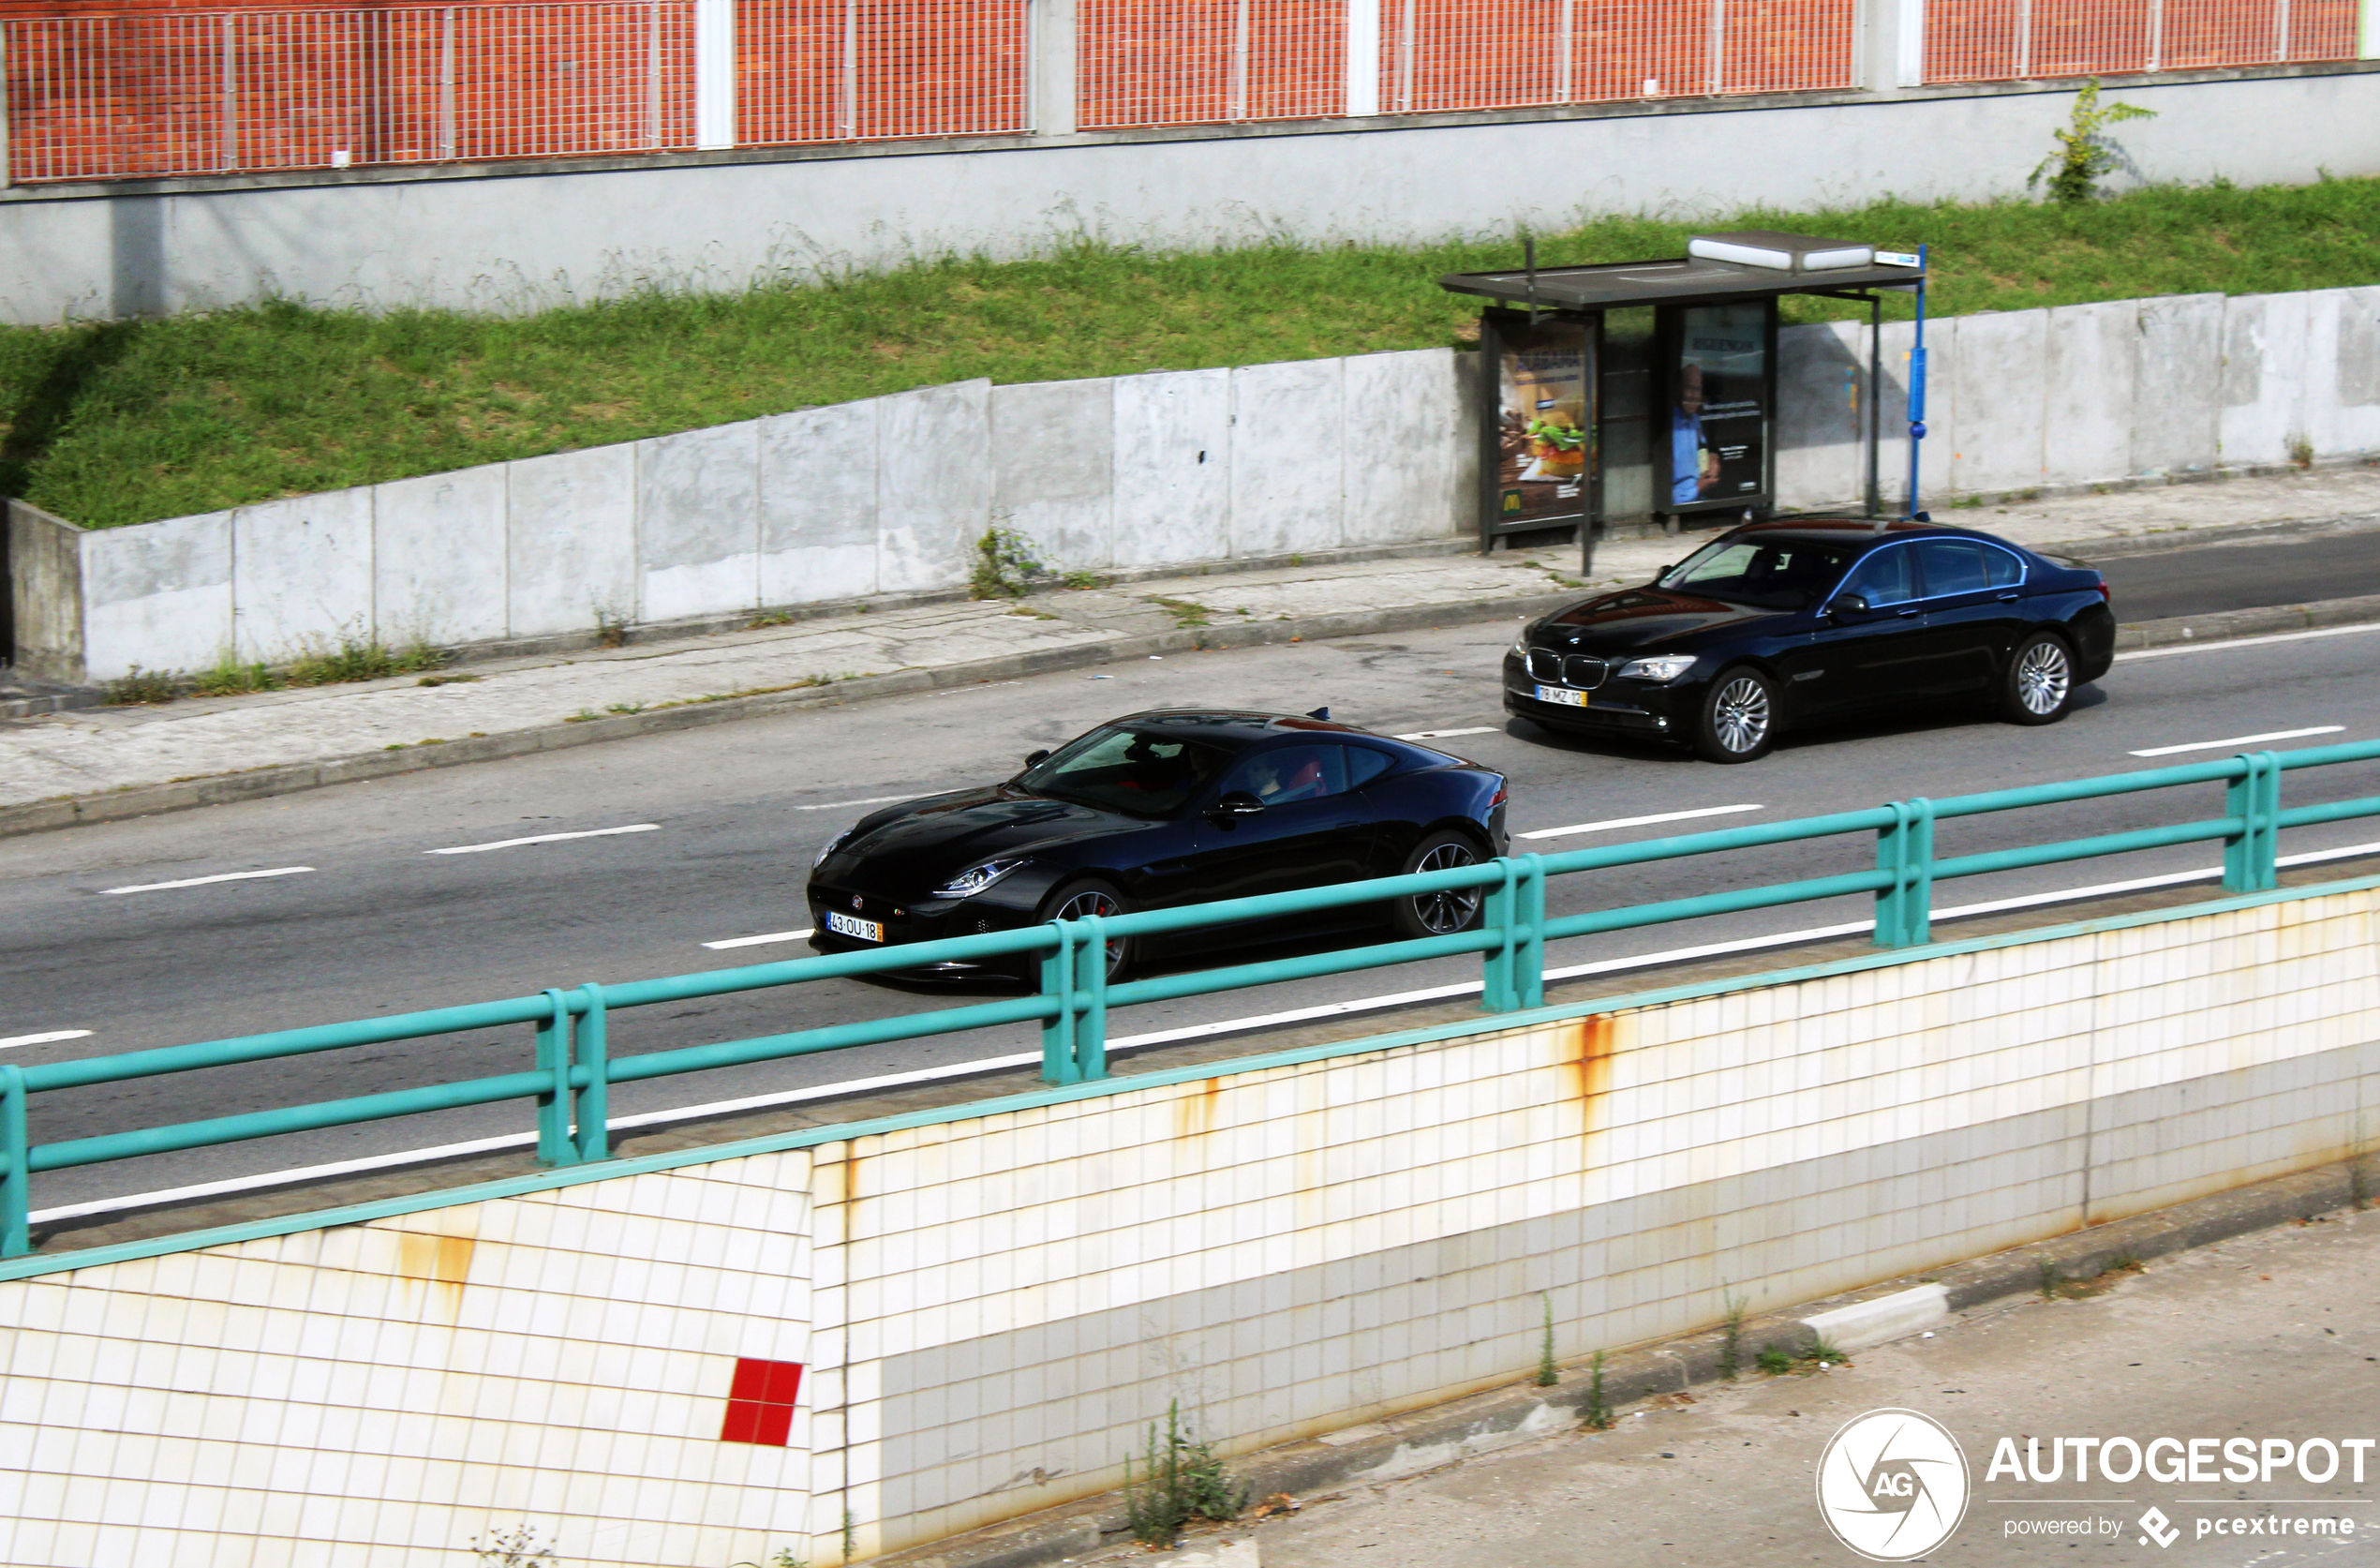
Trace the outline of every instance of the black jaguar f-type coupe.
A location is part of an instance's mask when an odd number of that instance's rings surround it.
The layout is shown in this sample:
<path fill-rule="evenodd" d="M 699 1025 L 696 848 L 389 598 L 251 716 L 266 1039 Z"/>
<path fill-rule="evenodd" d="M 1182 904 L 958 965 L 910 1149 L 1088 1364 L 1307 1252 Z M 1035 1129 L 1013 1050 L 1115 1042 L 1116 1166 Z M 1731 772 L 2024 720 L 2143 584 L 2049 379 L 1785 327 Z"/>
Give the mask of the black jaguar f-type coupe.
<path fill-rule="evenodd" d="M 841 951 L 1024 927 L 1061 918 L 1165 907 L 1478 863 L 1507 851 L 1505 778 L 1471 762 L 1327 720 L 1249 711 L 1168 709 L 1115 719 L 1051 752 L 1034 752 L 1007 782 L 905 802 L 872 813 L 818 852 L 808 889 L 817 949 Z M 1411 937 L 1462 932 L 1479 919 L 1481 895 L 1471 890 L 1404 898 L 1363 912 Z M 1245 926 L 1183 940 L 1197 947 L 1274 933 Z M 1108 945 L 1109 974 L 1122 974 L 1143 943 L 1122 939 Z"/>
<path fill-rule="evenodd" d="M 1807 517 L 1752 524 L 1721 535 L 1644 587 L 1594 596 L 1528 624 L 1504 659 L 1505 710 L 1552 729 L 1681 741 L 1713 762 L 1746 762 L 1765 754 L 1782 730 L 1897 705 L 1982 697 L 2014 724 L 2046 724 L 2065 716 L 2077 686 L 2101 677 L 2112 664 L 2116 625 L 2104 576 L 2087 565 L 2050 558 L 1976 530 L 1910 521 Z"/>

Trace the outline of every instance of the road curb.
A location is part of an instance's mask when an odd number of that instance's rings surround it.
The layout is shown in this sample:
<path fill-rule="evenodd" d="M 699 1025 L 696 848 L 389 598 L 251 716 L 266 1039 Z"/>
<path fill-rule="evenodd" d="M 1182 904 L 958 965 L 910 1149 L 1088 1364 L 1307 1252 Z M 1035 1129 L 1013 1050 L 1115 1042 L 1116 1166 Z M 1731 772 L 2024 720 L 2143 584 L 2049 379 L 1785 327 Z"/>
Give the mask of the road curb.
<path fill-rule="evenodd" d="M 1742 1322 L 1737 1348 L 1747 1376 L 1757 1351 L 1771 1344 L 1798 1349 L 1810 1342 L 1805 1319 L 1931 1284 L 1943 1287 L 1951 1313 L 1974 1313 L 2069 1280 L 2089 1280 L 2124 1263 L 2149 1261 L 2360 1203 L 2369 1187 L 2350 1159 L 2237 1189 Z M 1441 1405 L 1260 1452 L 1232 1462 L 1232 1471 L 1258 1498 L 1389 1481 L 1530 1441 L 1577 1425 L 1595 1392 L 1589 1365 L 1570 1364 L 1553 1387 L 1513 1383 Z M 878 1568 L 1036 1568 L 1118 1543 L 1128 1531 L 1120 1497 L 1109 1493 L 870 1561 Z M 1715 1329 L 1608 1355 L 1602 1367 L 1602 1398 L 1611 1409 L 1720 1380 L 1725 1335 Z"/>
<path fill-rule="evenodd" d="M 1482 601 L 1460 601 L 1180 629 L 928 668 L 919 667 L 809 686 L 694 701 L 636 713 L 558 723 L 486 736 L 427 742 L 355 755 L 0 806 L 0 838 L 296 793 L 321 787 L 930 690 L 943 689 L 1197 650 L 1215 650 L 1534 617 L 1573 603 L 1580 590 Z M 2116 649 L 2121 651 L 2380 621 L 2380 595 L 2133 623 L 2119 628 Z"/>
<path fill-rule="evenodd" d="M 1008 679 L 1182 652 L 1224 650 L 1533 617 L 1576 601 L 1578 590 L 1555 593 L 1329 613 L 1287 620 L 1220 624 L 1108 639 L 1073 646 L 736 695 L 451 740 L 439 740 L 315 762 L 290 764 L 0 806 L 0 838 L 295 793 L 338 784 L 919 692 Z"/>

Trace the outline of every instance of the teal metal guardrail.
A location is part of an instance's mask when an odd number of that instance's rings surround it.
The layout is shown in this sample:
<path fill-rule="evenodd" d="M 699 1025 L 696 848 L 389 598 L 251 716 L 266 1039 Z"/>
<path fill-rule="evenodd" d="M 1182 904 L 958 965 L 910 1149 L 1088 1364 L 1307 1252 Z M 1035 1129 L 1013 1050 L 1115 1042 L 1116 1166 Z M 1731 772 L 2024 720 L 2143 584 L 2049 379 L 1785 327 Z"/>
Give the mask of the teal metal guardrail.
<path fill-rule="evenodd" d="M 40 1172 L 513 1099 L 535 1100 L 538 1159 L 558 1167 L 608 1158 L 607 1098 L 610 1085 L 1022 1022 L 1042 1025 L 1046 1080 L 1066 1084 L 1104 1077 L 1109 1008 L 1469 953 L 1483 955 L 1485 1008 L 1508 1012 L 1542 1005 L 1545 943 L 1564 938 L 1858 894 L 1874 895 L 1877 945 L 1906 948 L 1928 942 L 1933 885 L 1941 881 L 2198 842 L 2224 843 L 2224 889 L 2243 893 L 2275 888 L 2280 830 L 2380 814 L 2380 796 L 2282 809 L 2282 772 L 2380 759 L 2377 740 L 2159 769 L 1569 852 L 1506 858 L 1472 867 L 608 986 L 593 984 L 489 1003 L 28 1067 L 0 1064 L 0 1258 L 29 1252 L 30 1178 Z M 521 1023 L 534 1026 L 534 1066 L 525 1071 L 33 1145 L 27 1136 L 27 1098 L 34 1094 Z M 615 1058 L 608 1053 L 609 1018 L 617 1010 L 821 980 L 1025 954 L 1041 957 L 1035 994 L 765 1037 Z M 1484 920 L 1476 931 L 1107 983 L 1107 937 L 1156 934 L 1334 908 L 1463 887 L 1485 889 Z M 1871 831 L 1877 843 L 1876 869 L 1549 918 L 1544 910 L 1548 877 Z M 2224 816 L 1941 859 L 1934 855 L 1934 827 L 1943 820 L 2209 783 L 2227 785 Z"/>

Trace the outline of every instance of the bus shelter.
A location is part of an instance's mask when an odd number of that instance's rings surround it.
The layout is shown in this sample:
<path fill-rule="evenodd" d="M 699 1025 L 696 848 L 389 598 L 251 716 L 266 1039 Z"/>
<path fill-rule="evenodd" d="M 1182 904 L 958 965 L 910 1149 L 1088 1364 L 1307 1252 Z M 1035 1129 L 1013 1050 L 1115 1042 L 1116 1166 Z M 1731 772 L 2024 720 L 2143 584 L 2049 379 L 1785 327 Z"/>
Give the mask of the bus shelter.
<path fill-rule="evenodd" d="M 1614 521 L 1640 518 L 1676 528 L 1769 515 L 1775 511 L 1778 300 L 1794 293 L 1865 301 L 1868 306 L 1867 387 L 1880 387 L 1882 293 L 1915 290 L 1923 310 L 1924 257 L 1809 236 L 1757 231 L 1693 236 L 1686 258 L 1540 268 L 1531 261 L 1519 270 L 1447 275 L 1441 287 L 1494 302 L 1480 310 L 1479 367 L 1483 406 L 1478 526 L 1482 553 L 1501 538 L 1574 527 L 1584 555 Z M 1871 393 L 1863 411 L 1867 515 L 1880 515 L 1881 399 Z M 1923 392 L 1912 375 L 1912 427 Z"/>

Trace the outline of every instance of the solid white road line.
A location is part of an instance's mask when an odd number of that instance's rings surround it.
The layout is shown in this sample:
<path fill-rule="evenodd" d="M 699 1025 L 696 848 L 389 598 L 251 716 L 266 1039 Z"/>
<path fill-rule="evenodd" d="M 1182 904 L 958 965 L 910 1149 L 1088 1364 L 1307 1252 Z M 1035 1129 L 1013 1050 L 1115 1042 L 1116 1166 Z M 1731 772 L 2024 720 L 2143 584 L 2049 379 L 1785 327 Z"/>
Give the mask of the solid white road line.
<path fill-rule="evenodd" d="M 1760 811 L 1764 807 L 1755 803 L 1696 809 L 1600 821 L 1536 830 L 1513 835 L 1522 840 L 1538 840 L 1671 822 Z"/>
<path fill-rule="evenodd" d="M 28 1217 L 37 1223 L 305 1182 L 535 1143 L 535 1133 L 521 1133 L 92 1202 L 37 1212 Z M 1011 1069 L 1039 1063 L 1038 1050 L 758 1096 L 611 1118 L 614 1130 L 659 1125 Z M 1166 1043 L 1445 999 L 1480 992 L 1477 980 L 1117 1038 L 1108 1045 L 1111 1056 Z M 1547 980 L 1620 972 L 1852 935 L 1873 929 L 1873 920 L 1860 920 L 1546 969 Z M 2037 893 L 1937 910 L 1932 918 L 1939 921 L 2217 878 L 2221 868 L 2203 869 Z M 2280 857 L 2277 864 L 2287 867 L 2380 854 L 2380 842 Z"/>
<path fill-rule="evenodd" d="M 1476 726 L 1425 731 L 1396 735 L 1392 738 L 1417 741 L 1446 739 L 1499 732 L 1496 726 Z"/>
<path fill-rule="evenodd" d="M 89 1037 L 94 1032 L 84 1029 L 70 1029 L 0 1038 L 0 1049 L 57 1042 Z"/>
<path fill-rule="evenodd" d="M 2203 750 L 2216 750 L 2343 732 L 2345 726 L 2333 724 L 2256 734 L 2223 739 L 2186 743 L 2130 751 L 2128 754 L 2138 757 L 2154 757 Z"/>
<path fill-rule="evenodd" d="M 806 940 L 813 934 L 814 928 L 804 928 L 799 930 L 705 942 L 699 945 L 706 948 L 719 950 Z"/>
<path fill-rule="evenodd" d="M 2115 654 L 2116 663 L 2226 650 L 2326 637 L 2380 632 L 2380 623 L 2325 628 L 2301 632 L 2227 639 L 2219 639 L 2150 650 L 2138 650 Z"/>
<path fill-rule="evenodd" d="M 430 855 L 459 855 L 548 843 L 659 830 L 661 825 L 647 823 L 588 830 L 549 833 L 479 844 L 428 850 L 422 852 Z"/>
<path fill-rule="evenodd" d="M 899 801 L 917 798 L 911 795 L 891 796 L 794 807 L 798 811 L 836 810 L 849 807 Z"/>
<path fill-rule="evenodd" d="M 305 866 L 293 866 L 267 870 L 225 874 L 151 884 L 113 888 L 100 890 L 103 895 L 119 895 L 181 889 L 225 882 L 278 877 L 287 875 L 312 873 L 316 868 Z"/>

